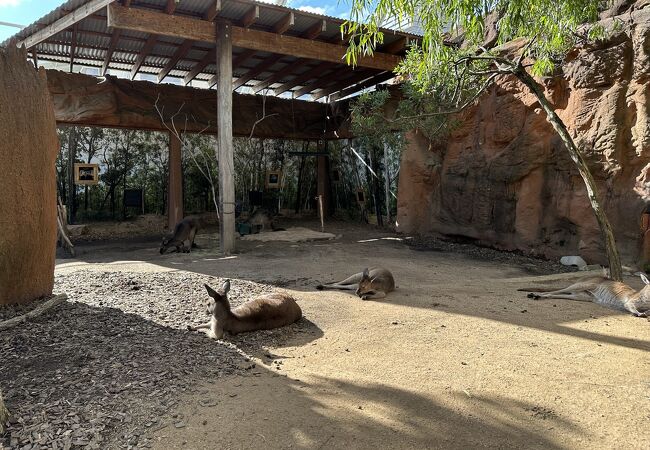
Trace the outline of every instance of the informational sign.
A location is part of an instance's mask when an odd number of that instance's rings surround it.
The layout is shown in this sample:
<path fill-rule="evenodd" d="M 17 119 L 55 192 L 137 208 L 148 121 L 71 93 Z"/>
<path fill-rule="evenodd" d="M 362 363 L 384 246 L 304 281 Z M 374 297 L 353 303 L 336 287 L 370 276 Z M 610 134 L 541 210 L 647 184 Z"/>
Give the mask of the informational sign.
<path fill-rule="evenodd" d="M 282 171 L 267 171 L 266 176 L 266 180 L 265 185 L 267 189 L 279 189 L 281 184 Z"/>
<path fill-rule="evenodd" d="M 74 163 L 74 176 L 75 184 L 80 185 L 94 185 L 98 184 L 99 180 L 99 164 L 78 163 Z"/>
<path fill-rule="evenodd" d="M 365 195 L 365 191 L 361 188 L 357 190 L 356 194 L 357 198 L 357 202 L 360 204 L 365 204 L 366 200 Z"/>
<path fill-rule="evenodd" d="M 124 189 L 124 206 L 129 207 L 143 209 L 144 205 L 143 196 L 143 189 Z"/>

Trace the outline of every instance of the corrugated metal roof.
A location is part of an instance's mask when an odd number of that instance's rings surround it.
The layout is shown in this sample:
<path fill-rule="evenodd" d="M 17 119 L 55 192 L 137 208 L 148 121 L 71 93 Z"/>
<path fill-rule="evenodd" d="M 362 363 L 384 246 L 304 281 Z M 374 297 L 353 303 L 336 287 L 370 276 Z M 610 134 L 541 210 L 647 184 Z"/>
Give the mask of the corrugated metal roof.
<path fill-rule="evenodd" d="M 294 15 L 294 25 L 286 31 L 286 35 L 299 36 L 321 21 L 326 20 L 326 30 L 319 35 L 317 40 L 333 42 L 340 34 L 341 19 L 259 1 L 245 0 L 222 0 L 222 8 L 218 17 L 230 20 L 237 24 L 251 8 L 257 6 L 260 10 L 259 18 L 249 27 L 253 29 L 269 31 L 292 11 Z M 106 22 L 106 7 L 74 24 L 76 35 L 74 62 L 77 67 L 83 65 L 102 66 L 114 37 Z M 250 86 L 274 76 L 277 71 L 285 71 L 270 86 L 288 82 L 311 68 L 313 61 L 296 58 L 288 59 L 290 55 L 275 55 L 258 51 L 254 56 L 247 59 L 233 69 L 235 77 L 244 76 L 251 70 L 275 57 L 276 63 L 262 71 L 245 84 Z M 129 71 L 150 38 L 147 33 L 122 30 L 114 45 L 108 68 Z M 159 36 L 139 70 L 144 73 L 157 74 L 173 58 L 184 41 L 175 37 Z M 35 47 L 40 59 L 62 62 L 70 59 L 73 37 L 72 25 Z M 12 40 L 21 41 L 60 19 L 72 11 L 93 0 L 68 0 L 59 7 L 17 33 L 1 45 L 6 45 Z M 174 68 L 169 72 L 168 77 L 184 77 L 206 56 L 206 52 L 214 48 L 209 43 L 195 42 L 187 53 L 175 62 Z M 202 17 L 215 0 L 181 0 L 173 14 Z M 345 79 L 348 68 L 343 62 L 320 74 L 323 81 L 316 90 L 333 83 L 330 79 L 334 75 L 342 74 L 341 79 Z M 164 10 L 168 0 L 133 0 L 132 7 Z M 194 79 L 209 80 L 216 69 L 215 64 L 209 64 Z M 391 32 L 385 34 L 385 43 L 389 44 L 405 36 L 416 37 L 405 33 Z M 243 50 L 234 48 L 233 59 L 237 57 Z M 294 90 L 300 89 L 303 85 L 297 85 Z M 285 70 L 289 65 L 291 72 Z M 302 84 L 309 84 L 313 79 Z"/>

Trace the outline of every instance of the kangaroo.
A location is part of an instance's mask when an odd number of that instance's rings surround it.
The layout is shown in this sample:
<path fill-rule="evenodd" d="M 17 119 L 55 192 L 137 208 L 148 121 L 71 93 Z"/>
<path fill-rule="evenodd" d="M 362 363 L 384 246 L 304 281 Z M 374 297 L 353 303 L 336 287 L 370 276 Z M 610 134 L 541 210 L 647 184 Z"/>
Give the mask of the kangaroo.
<path fill-rule="evenodd" d="M 207 335 L 214 339 L 221 339 L 226 331 L 232 334 L 259 330 L 279 328 L 294 323 L 302 317 L 302 312 L 295 299 L 286 294 L 277 293 L 262 295 L 231 310 L 227 295 L 230 289 L 230 280 L 226 280 L 220 289 L 216 291 L 206 284 L 204 285 L 211 299 L 208 300 L 207 313 L 212 316 L 209 322 L 196 326 L 188 325 L 188 329 L 192 331 L 207 329 Z"/>
<path fill-rule="evenodd" d="M 609 308 L 627 311 L 637 317 L 647 317 L 650 310 L 650 281 L 644 273 L 637 273 L 645 284 L 641 290 L 636 291 L 624 283 L 611 280 L 605 277 L 599 277 L 584 279 L 563 289 L 547 292 L 532 292 L 528 294 L 529 298 L 537 299 L 542 298 L 555 298 L 598 303 Z"/>
<path fill-rule="evenodd" d="M 341 281 L 327 284 L 322 284 L 315 287 L 320 290 L 328 289 L 355 290 L 355 294 L 364 300 L 384 298 L 390 292 L 395 291 L 395 282 L 392 274 L 389 270 L 382 268 L 374 267 L 369 269 L 365 268 L 363 272 L 357 273 Z"/>
<path fill-rule="evenodd" d="M 200 225 L 198 219 L 193 217 L 187 217 L 176 224 L 173 234 L 167 236 L 163 238 L 160 249 L 160 254 L 164 254 L 170 247 L 175 247 L 177 252 L 189 253 L 191 248 L 195 248 L 194 239 Z M 189 241 L 189 246 L 185 248 L 185 241 Z"/>
<path fill-rule="evenodd" d="M 248 219 L 246 223 L 250 224 L 252 233 L 255 234 L 262 232 L 266 230 L 277 231 L 283 231 L 286 229 L 275 227 L 273 221 L 272 214 L 267 210 L 263 208 L 257 208 L 253 213 Z"/>

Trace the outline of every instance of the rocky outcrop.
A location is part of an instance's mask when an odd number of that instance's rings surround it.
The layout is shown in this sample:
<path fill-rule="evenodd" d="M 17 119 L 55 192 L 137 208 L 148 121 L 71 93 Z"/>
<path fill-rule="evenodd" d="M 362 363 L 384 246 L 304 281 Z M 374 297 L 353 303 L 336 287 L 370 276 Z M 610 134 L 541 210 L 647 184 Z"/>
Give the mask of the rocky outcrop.
<path fill-rule="evenodd" d="M 56 242 L 56 204 L 55 161 L 59 148 L 53 107 L 47 88 L 45 72 L 36 70 L 27 59 L 26 51 L 11 47 L 5 50 L 0 49 L 0 237 L 0 304 L 20 303 L 51 294 L 53 286 Z"/>
<path fill-rule="evenodd" d="M 417 132 L 410 133 L 407 148 L 403 150 L 398 199 L 398 230 L 409 233 L 438 233 L 461 236 L 503 249 L 517 250 L 550 257 L 572 254 L 582 255 L 590 264 L 606 262 L 599 228 L 590 207 L 584 185 L 564 146 L 546 119 L 535 98 L 516 80 L 503 78 L 460 118 L 460 125 L 443 144 L 433 145 Z M 612 223 L 622 256 L 628 263 L 637 260 L 642 246 L 640 220 L 650 195 L 650 1 L 642 0 L 617 18 L 623 25 L 622 31 L 595 45 L 575 49 L 566 57 L 561 76 L 540 80 L 554 106 L 588 160 L 599 187 L 601 200 Z"/>

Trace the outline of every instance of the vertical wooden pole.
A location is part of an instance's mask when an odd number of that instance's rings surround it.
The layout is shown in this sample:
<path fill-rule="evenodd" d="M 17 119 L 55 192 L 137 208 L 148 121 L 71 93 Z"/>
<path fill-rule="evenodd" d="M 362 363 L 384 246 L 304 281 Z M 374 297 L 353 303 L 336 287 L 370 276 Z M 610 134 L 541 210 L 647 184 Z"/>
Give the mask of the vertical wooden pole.
<path fill-rule="evenodd" d="M 324 215 L 329 216 L 330 214 L 330 200 L 329 165 L 329 160 L 328 156 L 320 155 L 317 158 L 317 195 L 322 197 Z M 318 150 L 323 152 L 326 148 L 325 144 L 321 145 L 319 142 Z"/>
<path fill-rule="evenodd" d="M 168 180 L 168 195 L 167 199 L 168 209 L 168 226 L 172 230 L 178 222 L 183 218 L 182 174 L 181 141 L 174 133 L 170 133 L 169 139 Z"/>
<path fill-rule="evenodd" d="M 384 141 L 384 167 L 385 189 L 385 200 L 387 221 L 390 225 L 392 222 L 391 211 L 390 204 L 391 206 L 390 187 L 389 159 L 388 150 L 388 143 Z"/>
<path fill-rule="evenodd" d="M 223 22 L 216 22 L 217 82 L 217 112 L 219 179 L 219 193 L 221 210 L 220 235 L 221 250 L 224 255 L 230 255 L 235 250 L 235 200 L 234 171 L 232 117 L 232 55 L 231 24 Z"/>

